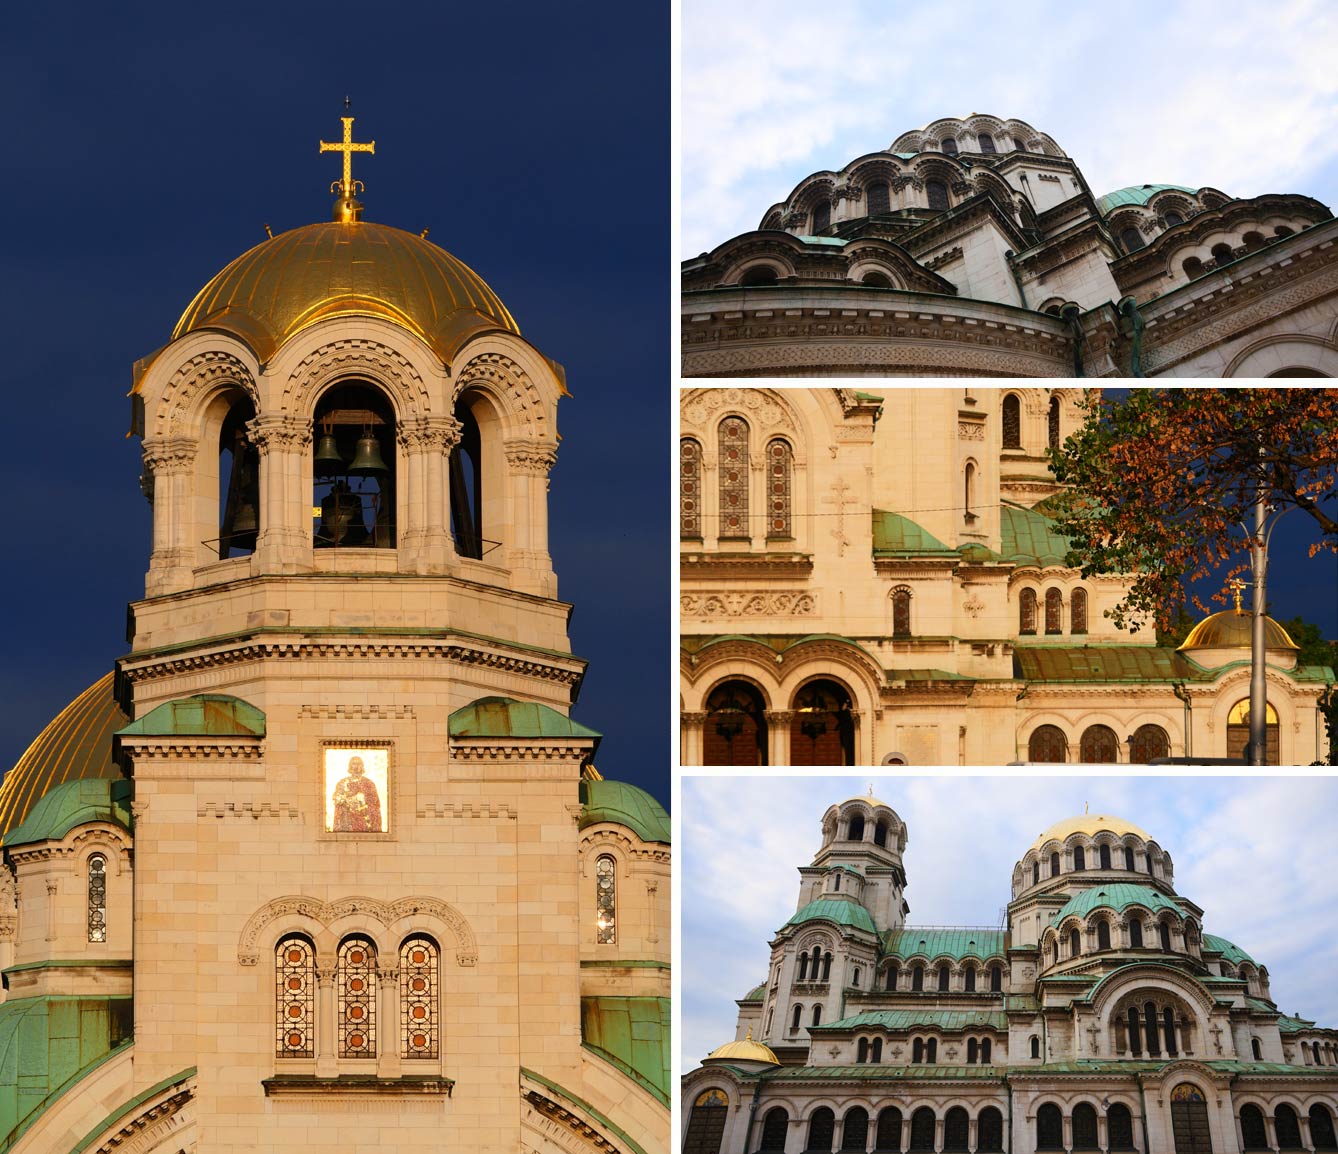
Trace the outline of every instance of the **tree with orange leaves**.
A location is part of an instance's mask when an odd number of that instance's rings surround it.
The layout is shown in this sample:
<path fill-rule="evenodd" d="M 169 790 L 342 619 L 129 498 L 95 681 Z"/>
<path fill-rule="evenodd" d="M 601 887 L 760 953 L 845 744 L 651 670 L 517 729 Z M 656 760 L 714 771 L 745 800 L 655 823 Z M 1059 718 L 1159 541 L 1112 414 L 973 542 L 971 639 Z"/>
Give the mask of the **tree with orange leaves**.
<path fill-rule="evenodd" d="M 1060 529 L 1072 542 L 1068 562 L 1088 577 L 1097 574 L 1129 574 L 1135 578 L 1128 595 L 1110 614 L 1116 624 L 1134 629 L 1149 616 L 1165 628 L 1187 593 L 1202 612 L 1210 611 L 1192 591 L 1193 583 L 1230 565 L 1229 577 L 1249 570 L 1249 538 L 1241 525 L 1253 525 L 1252 509 L 1261 483 L 1272 508 L 1299 508 L 1315 522 L 1316 536 L 1309 552 L 1338 549 L 1338 388 L 1192 389 L 1136 389 L 1121 399 L 1088 398 L 1085 425 L 1050 455 L 1055 474 L 1067 489 L 1048 503 Z"/>

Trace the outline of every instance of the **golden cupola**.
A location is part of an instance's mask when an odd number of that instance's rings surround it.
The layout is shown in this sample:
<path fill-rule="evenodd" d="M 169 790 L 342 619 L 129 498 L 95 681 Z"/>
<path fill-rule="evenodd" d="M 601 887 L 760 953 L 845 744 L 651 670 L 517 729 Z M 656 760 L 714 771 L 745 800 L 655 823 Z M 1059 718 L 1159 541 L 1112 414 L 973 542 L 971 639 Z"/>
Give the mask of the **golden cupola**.
<path fill-rule="evenodd" d="M 1237 661 L 1249 660 L 1252 646 L 1253 615 L 1242 608 L 1240 593 L 1237 589 L 1235 607 L 1211 615 L 1195 625 L 1178 649 L 1204 667 L 1215 668 Z M 1265 617 L 1264 622 L 1266 654 L 1270 663 L 1285 668 L 1295 668 L 1299 648 L 1284 628 L 1270 617 Z"/>

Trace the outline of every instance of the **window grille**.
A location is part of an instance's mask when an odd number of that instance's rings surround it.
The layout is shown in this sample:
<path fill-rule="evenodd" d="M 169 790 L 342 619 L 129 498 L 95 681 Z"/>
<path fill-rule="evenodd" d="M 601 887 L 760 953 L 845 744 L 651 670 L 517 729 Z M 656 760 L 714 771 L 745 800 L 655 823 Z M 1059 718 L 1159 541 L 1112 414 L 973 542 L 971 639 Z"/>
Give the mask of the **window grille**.
<path fill-rule="evenodd" d="M 282 1058 L 314 1058 L 314 1025 L 315 993 L 314 950 L 306 938 L 290 937 L 281 941 L 276 949 L 276 1056 Z"/>
<path fill-rule="evenodd" d="M 749 536 L 748 529 L 749 430 L 745 421 L 731 416 L 723 421 L 719 427 L 720 513 L 720 538 L 725 539 L 745 539 Z"/>
<path fill-rule="evenodd" d="M 616 939 L 615 877 L 615 861 L 611 855 L 602 855 L 596 861 L 597 943 L 602 944 L 613 944 Z"/>
<path fill-rule="evenodd" d="M 88 885 L 88 942 L 101 943 L 107 941 L 107 891 L 106 858 L 100 854 L 93 854 L 88 861 L 89 878 Z"/>
<path fill-rule="evenodd" d="M 680 480 L 679 491 L 680 513 L 680 535 L 684 538 L 693 539 L 701 537 L 700 498 L 701 476 L 701 448 L 697 441 L 687 438 L 680 441 Z"/>
<path fill-rule="evenodd" d="M 374 945 L 367 939 L 356 937 L 344 940 L 338 951 L 335 978 L 337 1003 L 338 1041 L 337 1053 L 339 1058 L 371 1058 L 376 1056 L 376 955 Z"/>
<path fill-rule="evenodd" d="M 400 950 L 400 996 L 403 1056 L 407 1059 L 436 1059 L 439 1055 L 439 999 L 438 989 L 439 957 L 436 945 L 428 938 L 417 937 L 406 940 Z"/>
<path fill-rule="evenodd" d="M 792 535 L 792 453 L 790 445 L 785 440 L 775 439 L 768 444 L 767 451 L 768 487 L 767 505 L 768 511 L 768 539 L 789 539 Z"/>

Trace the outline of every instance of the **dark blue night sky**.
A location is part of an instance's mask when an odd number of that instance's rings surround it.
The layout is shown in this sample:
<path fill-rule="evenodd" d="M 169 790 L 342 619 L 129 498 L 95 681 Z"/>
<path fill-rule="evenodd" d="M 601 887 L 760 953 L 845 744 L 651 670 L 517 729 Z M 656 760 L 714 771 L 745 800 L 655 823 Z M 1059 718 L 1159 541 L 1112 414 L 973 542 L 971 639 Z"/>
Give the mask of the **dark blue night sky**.
<path fill-rule="evenodd" d="M 558 411 L 563 444 L 551 483 L 551 542 L 561 598 L 573 602 L 572 648 L 591 663 L 574 717 L 606 734 L 597 762 L 604 775 L 638 783 L 667 803 L 669 791 L 669 339 L 669 6 L 607 3 L 577 5 L 299 4 L 18 6 L 8 12 L 0 55 L 5 213 L 5 434 L 0 470 L 8 514 L 4 614 L 7 659 L 0 673 L 0 766 L 11 766 L 45 722 L 124 653 L 125 603 L 143 594 L 151 514 L 138 488 L 139 441 L 127 439 L 131 362 L 161 346 L 197 290 L 230 260 L 274 232 L 328 218 L 339 157 L 318 155 L 317 140 L 338 140 L 344 95 L 351 95 L 356 140 L 376 140 L 376 156 L 354 158 L 368 220 L 421 232 L 477 270 L 506 303 L 529 341 L 565 366 L 572 395 Z"/>

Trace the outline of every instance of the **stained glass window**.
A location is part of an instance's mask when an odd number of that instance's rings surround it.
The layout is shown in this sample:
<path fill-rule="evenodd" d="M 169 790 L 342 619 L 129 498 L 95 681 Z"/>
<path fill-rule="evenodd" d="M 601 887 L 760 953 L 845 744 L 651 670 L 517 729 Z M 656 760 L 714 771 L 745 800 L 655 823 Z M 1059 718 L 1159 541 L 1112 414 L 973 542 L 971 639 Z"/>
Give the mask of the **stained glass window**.
<path fill-rule="evenodd" d="M 1072 1145 L 1074 1150 L 1092 1150 L 1099 1149 L 1097 1115 L 1094 1107 L 1090 1103 L 1082 1102 L 1074 1106 L 1072 1116 Z"/>
<path fill-rule="evenodd" d="M 693 1105 L 689 1118 L 683 1145 L 684 1154 L 718 1154 L 720 1148 L 728 1113 L 728 1098 L 720 1089 L 710 1089 L 699 1095 Z"/>
<path fill-rule="evenodd" d="M 1088 726 L 1082 736 L 1080 746 L 1080 759 L 1083 764 L 1114 764 L 1118 758 L 1118 739 L 1114 731 L 1103 725 Z"/>
<path fill-rule="evenodd" d="M 781 1106 L 769 1110 L 764 1119 L 760 1147 L 761 1151 L 770 1152 L 784 1152 L 789 1122 L 788 1112 Z"/>
<path fill-rule="evenodd" d="M 1048 422 L 1048 443 L 1050 448 L 1057 450 L 1060 446 L 1060 401 L 1058 397 L 1052 397 L 1049 405 Z"/>
<path fill-rule="evenodd" d="M 1029 588 L 1024 588 L 1019 595 L 1019 633 L 1034 635 L 1037 629 L 1037 599 L 1036 592 Z"/>
<path fill-rule="evenodd" d="M 314 948 L 306 938 L 290 937 L 281 941 L 276 949 L 276 1056 L 282 1058 L 314 1058 L 314 1018 L 315 996 Z"/>
<path fill-rule="evenodd" d="M 93 854 L 88 861 L 89 878 L 88 893 L 88 942 L 105 942 L 107 933 L 106 907 L 107 903 L 107 893 L 106 858 L 100 854 Z"/>
<path fill-rule="evenodd" d="M 438 951 L 434 942 L 425 937 L 414 937 L 404 941 L 400 951 L 400 1000 L 402 1023 L 402 1052 L 405 1059 L 436 1059 L 439 1055 Z"/>
<path fill-rule="evenodd" d="M 767 483 L 768 539 L 786 539 L 792 537 L 791 487 L 792 453 L 790 445 L 785 440 L 774 439 L 767 446 Z"/>
<path fill-rule="evenodd" d="M 335 978 L 339 1031 L 338 1056 L 342 1058 L 371 1058 L 376 1056 L 376 949 L 369 940 L 359 937 L 350 937 L 342 943 L 338 951 Z"/>
<path fill-rule="evenodd" d="M 1002 423 L 1003 449 L 1018 449 L 1022 448 L 1020 426 L 1020 400 L 1018 396 L 1010 393 L 1004 398 L 1002 406 Z"/>
<path fill-rule="evenodd" d="M 596 862 L 597 942 L 601 944 L 613 944 L 616 939 L 615 875 L 616 862 L 611 855 L 601 855 Z"/>
<path fill-rule="evenodd" d="M 1074 634 L 1087 634 L 1087 626 L 1088 595 L 1086 591 L 1080 588 L 1072 591 L 1070 607 L 1070 632 Z"/>
<path fill-rule="evenodd" d="M 1189 1084 L 1182 1084 L 1173 1090 L 1171 1098 L 1172 1129 L 1174 1138 L 1175 1154 L 1212 1154 L 1212 1145 L 1207 1104 L 1201 1091 Z M 1278 1138 L 1280 1147 L 1287 1145 L 1280 1132 Z M 1298 1133 L 1296 1146 L 1300 1146 Z"/>
<path fill-rule="evenodd" d="M 876 182 L 867 187 L 867 203 L 869 215 L 874 215 L 890 211 L 890 195 L 888 185 L 882 182 Z"/>
<path fill-rule="evenodd" d="M 1113 1151 L 1134 1149 L 1132 1121 L 1131 1113 L 1128 1107 L 1119 1103 L 1110 1106 L 1107 1116 L 1108 1133 L 1107 1138 L 1109 1149 Z"/>
<path fill-rule="evenodd" d="M 1050 588 L 1045 595 L 1045 633 L 1050 634 L 1062 634 L 1062 596 L 1058 588 Z"/>
<path fill-rule="evenodd" d="M 875 1148 L 880 1151 L 900 1151 L 901 1147 L 902 1113 L 897 1107 L 887 1107 L 880 1112 L 878 1119 Z"/>
<path fill-rule="evenodd" d="M 863 1154 L 867 1145 L 868 1113 L 861 1107 L 855 1107 L 847 1112 L 843 1121 L 841 1151 L 856 1151 Z"/>
<path fill-rule="evenodd" d="M 926 184 L 928 207 L 934 210 L 946 210 L 950 207 L 948 197 L 947 184 L 937 180 L 930 180 Z"/>
<path fill-rule="evenodd" d="M 943 1147 L 944 1151 L 968 1151 L 969 1123 L 969 1117 L 965 1109 L 959 1106 L 955 1106 L 949 1109 L 945 1117 Z"/>
<path fill-rule="evenodd" d="M 680 535 L 684 538 L 695 539 L 701 537 L 700 499 L 701 477 L 701 448 L 698 442 L 688 437 L 680 441 L 680 485 L 679 489 L 680 511 Z"/>
<path fill-rule="evenodd" d="M 1043 725 L 1032 733 L 1029 742 L 1028 761 L 1040 763 L 1063 763 L 1067 761 L 1067 745 L 1063 732 L 1057 726 Z"/>
<path fill-rule="evenodd" d="M 987 1107 L 979 1113 L 977 1127 L 978 1131 L 977 1150 L 985 1154 L 992 1154 L 1003 1151 L 1002 1137 L 1003 1133 L 1001 1112 L 993 1107 Z"/>
<path fill-rule="evenodd" d="M 749 429 L 746 422 L 736 416 L 723 420 L 719 428 L 720 512 L 720 538 L 725 539 L 748 538 Z"/>
<path fill-rule="evenodd" d="M 983 154 L 993 154 L 997 152 L 995 143 L 991 135 L 987 133 L 979 133 L 978 139 L 980 150 Z"/>
<path fill-rule="evenodd" d="M 1149 764 L 1153 759 L 1169 757 L 1169 740 L 1165 731 L 1158 726 L 1149 724 L 1138 727 L 1134 734 L 1130 749 L 1130 761 L 1134 764 Z"/>
<path fill-rule="evenodd" d="M 892 595 L 893 637 L 911 637 L 911 622 L 910 618 L 911 600 L 911 589 L 903 586 L 893 590 Z"/>

